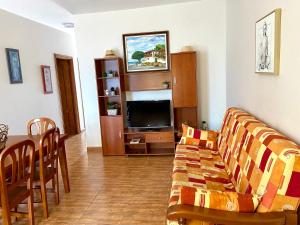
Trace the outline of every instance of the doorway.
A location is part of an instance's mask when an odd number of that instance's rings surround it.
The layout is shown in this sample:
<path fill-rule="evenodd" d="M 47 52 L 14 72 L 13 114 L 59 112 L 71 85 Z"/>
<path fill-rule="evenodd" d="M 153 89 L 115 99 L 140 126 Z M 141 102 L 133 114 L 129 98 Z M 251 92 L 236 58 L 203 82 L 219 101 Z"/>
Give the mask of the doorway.
<path fill-rule="evenodd" d="M 78 106 L 75 81 L 74 70 L 73 58 L 72 57 L 56 54 L 54 54 L 58 82 L 60 93 L 61 105 L 63 120 L 63 124 L 65 133 L 71 135 L 75 135 L 80 133 L 80 127 Z"/>

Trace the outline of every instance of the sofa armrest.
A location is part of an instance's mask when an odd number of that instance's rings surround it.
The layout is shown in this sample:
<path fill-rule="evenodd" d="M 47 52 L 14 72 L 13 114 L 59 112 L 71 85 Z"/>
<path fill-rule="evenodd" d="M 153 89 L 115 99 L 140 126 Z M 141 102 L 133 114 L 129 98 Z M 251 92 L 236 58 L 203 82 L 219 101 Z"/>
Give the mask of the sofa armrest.
<path fill-rule="evenodd" d="M 258 213 L 244 213 L 234 212 L 219 210 L 204 208 L 196 206 L 188 205 L 173 205 L 168 208 L 167 215 L 168 220 L 179 221 L 184 221 L 186 219 L 190 219 L 209 222 L 216 224 L 237 225 L 242 225 L 240 224 L 247 225 L 275 225 L 294 224 L 292 223 L 286 223 L 292 218 L 294 218 L 294 214 L 297 218 L 296 212 L 280 212 Z M 183 222 L 180 224 L 184 224 Z"/>

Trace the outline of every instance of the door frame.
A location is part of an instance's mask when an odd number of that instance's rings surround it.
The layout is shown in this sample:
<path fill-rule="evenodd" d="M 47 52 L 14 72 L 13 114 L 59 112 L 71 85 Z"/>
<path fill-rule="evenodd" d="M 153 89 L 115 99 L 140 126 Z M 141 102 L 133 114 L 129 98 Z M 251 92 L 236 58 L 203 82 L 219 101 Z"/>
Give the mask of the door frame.
<path fill-rule="evenodd" d="M 57 79 L 58 86 L 60 99 L 61 109 L 61 113 L 64 126 L 64 130 L 65 128 L 65 122 L 63 116 L 62 96 L 60 85 L 60 81 L 58 71 L 57 60 L 65 60 L 69 61 L 70 65 L 71 77 L 70 76 L 72 92 L 72 96 L 74 100 L 74 107 L 73 109 L 75 113 L 76 133 L 78 134 L 81 132 L 80 127 L 79 111 L 78 104 L 77 93 L 76 88 L 75 75 L 74 68 L 73 57 L 65 55 L 57 54 L 55 53 L 54 55 L 55 67 Z"/>

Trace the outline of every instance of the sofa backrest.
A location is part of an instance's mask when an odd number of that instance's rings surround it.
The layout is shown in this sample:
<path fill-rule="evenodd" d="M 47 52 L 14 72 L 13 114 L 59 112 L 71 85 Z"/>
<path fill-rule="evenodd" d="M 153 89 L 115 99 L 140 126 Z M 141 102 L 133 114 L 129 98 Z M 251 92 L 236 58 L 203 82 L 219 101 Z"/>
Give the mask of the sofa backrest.
<path fill-rule="evenodd" d="M 218 146 L 220 154 L 225 164 L 225 167 L 230 177 L 236 188 L 236 191 L 242 193 L 249 193 L 261 195 L 262 199 L 257 211 L 262 212 L 289 210 L 297 210 L 300 198 L 300 147 L 286 137 L 260 121 L 246 112 L 236 108 L 230 108 L 226 112 L 218 139 Z"/>

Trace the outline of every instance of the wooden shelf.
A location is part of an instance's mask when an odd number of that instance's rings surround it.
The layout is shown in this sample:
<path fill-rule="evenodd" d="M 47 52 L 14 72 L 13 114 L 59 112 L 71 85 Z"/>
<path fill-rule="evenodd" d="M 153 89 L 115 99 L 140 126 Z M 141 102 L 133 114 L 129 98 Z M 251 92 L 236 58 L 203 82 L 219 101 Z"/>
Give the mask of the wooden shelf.
<path fill-rule="evenodd" d="M 165 90 L 169 90 L 171 87 L 171 75 L 170 71 L 157 71 L 155 72 L 147 72 L 129 73 L 125 74 L 124 78 L 125 80 L 125 91 L 129 92 L 130 91 L 148 91 Z M 167 82 L 166 81 L 170 83 L 170 88 L 167 89 L 163 87 L 163 82 Z"/>
<path fill-rule="evenodd" d="M 129 90 L 124 90 L 127 92 L 134 92 L 149 91 L 157 91 L 168 90 L 172 90 L 172 88 L 149 88 L 147 89 L 143 89 L 133 90 L 135 89 Z"/>
<path fill-rule="evenodd" d="M 99 77 L 96 78 L 99 79 L 103 79 L 101 80 L 112 79 L 119 79 L 120 77 L 119 76 L 111 77 L 103 77 L 99 76 Z"/>
<path fill-rule="evenodd" d="M 173 127 L 170 127 L 166 128 L 160 128 L 162 129 L 155 131 L 157 130 L 143 130 L 136 128 L 125 128 L 124 133 L 125 134 L 136 134 L 151 133 L 167 132 L 174 132 L 174 128 Z"/>
<path fill-rule="evenodd" d="M 97 96 L 101 98 L 106 98 L 117 97 L 121 97 L 121 95 L 106 95 L 102 96 Z"/>

